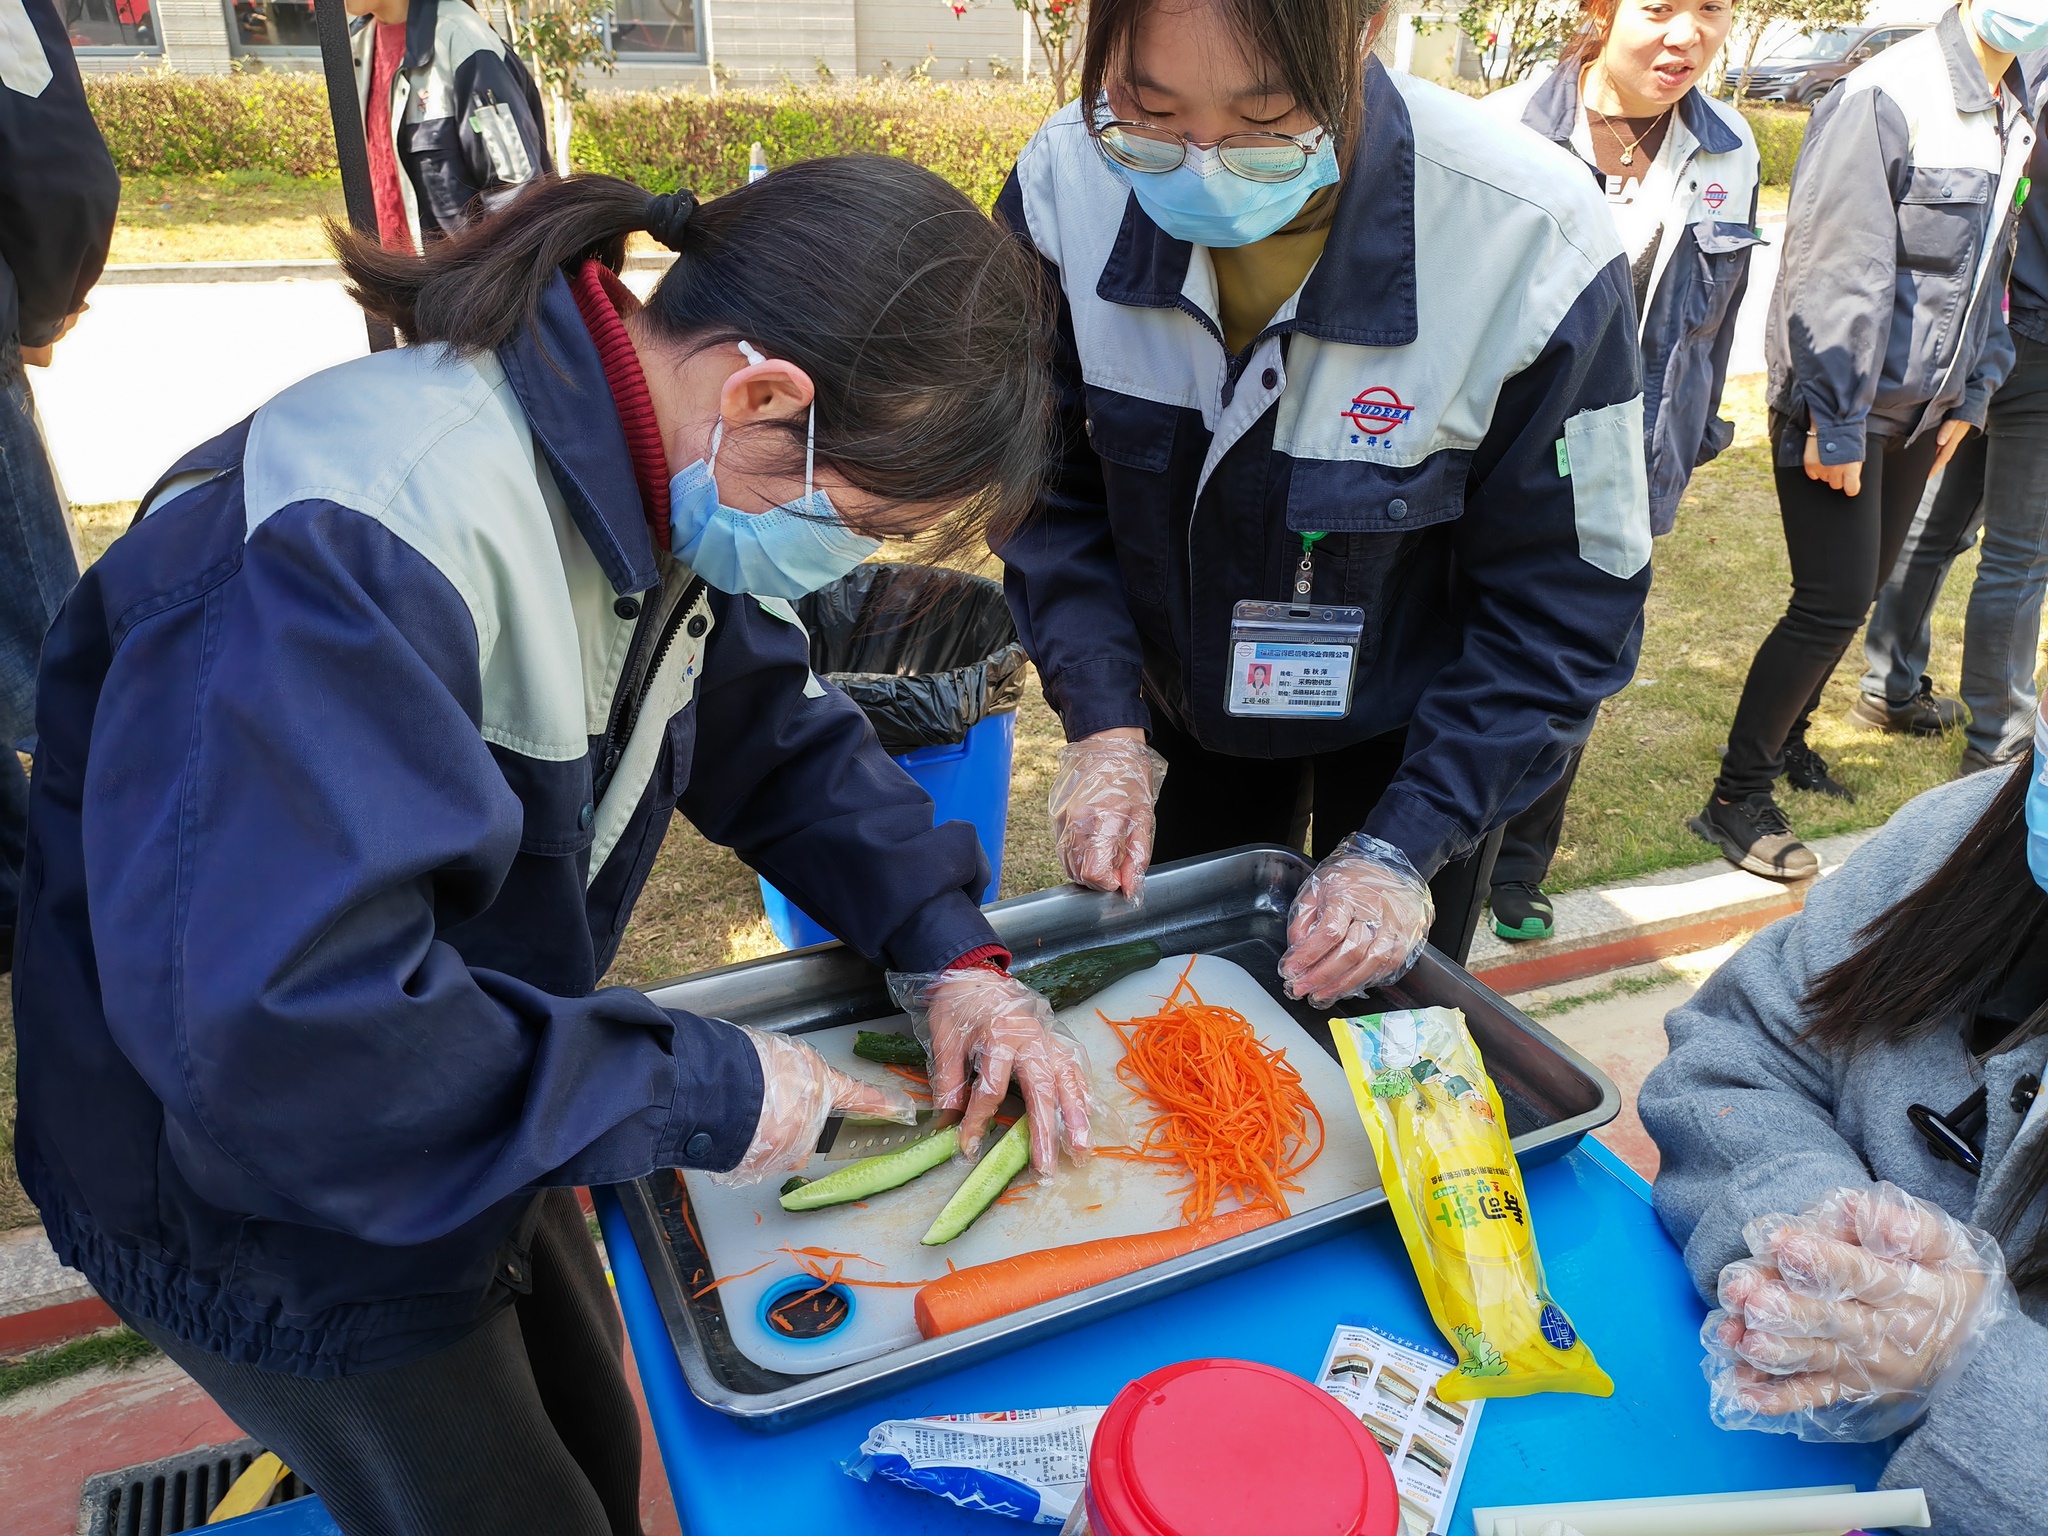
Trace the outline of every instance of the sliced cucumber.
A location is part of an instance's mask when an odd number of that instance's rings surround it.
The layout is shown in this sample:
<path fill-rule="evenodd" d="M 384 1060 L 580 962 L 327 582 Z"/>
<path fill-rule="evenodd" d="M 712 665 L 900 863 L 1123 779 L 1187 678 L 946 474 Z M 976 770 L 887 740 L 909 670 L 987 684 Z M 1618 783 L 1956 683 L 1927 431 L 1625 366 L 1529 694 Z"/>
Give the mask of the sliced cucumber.
<path fill-rule="evenodd" d="M 924 1046 L 913 1037 L 899 1034 L 860 1030 L 852 1052 L 858 1057 L 870 1061 L 924 1070 L 928 1064 Z"/>
<path fill-rule="evenodd" d="M 801 1176 L 794 1176 L 785 1182 L 780 1188 L 780 1195 L 788 1195 L 810 1183 L 811 1181 Z"/>
<path fill-rule="evenodd" d="M 1029 1163 L 1029 1115 L 1021 1115 L 974 1168 L 968 1178 L 947 1203 L 921 1240 L 922 1245 L 937 1246 L 959 1237 L 1001 1195 L 1010 1182 Z"/>
<path fill-rule="evenodd" d="M 1015 979 L 1045 996 L 1055 1011 L 1060 1011 L 1102 991 L 1115 982 L 1157 964 L 1163 956 L 1159 944 L 1148 939 L 1081 950 L 1049 960 L 1017 967 L 1012 973 Z"/>
<path fill-rule="evenodd" d="M 794 1189 L 786 1188 L 779 1202 L 786 1211 L 805 1211 L 863 1199 L 906 1183 L 952 1157 L 958 1148 L 957 1129 L 950 1127 L 891 1152 L 864 1159 Z"/>

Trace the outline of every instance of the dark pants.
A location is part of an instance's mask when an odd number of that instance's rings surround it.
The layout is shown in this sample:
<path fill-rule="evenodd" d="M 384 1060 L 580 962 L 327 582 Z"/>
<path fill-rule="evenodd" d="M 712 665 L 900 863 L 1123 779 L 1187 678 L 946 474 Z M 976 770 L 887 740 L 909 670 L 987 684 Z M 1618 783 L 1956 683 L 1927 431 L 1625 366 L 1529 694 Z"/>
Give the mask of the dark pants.
<path fill-rule="evenodd" d="M 1312 857 L 1320 862 L 1346 836 L 1359 830 L 1397 773 L 1404 755 L 1405 732 L 1393 733 L 1332 752 L 1295 758 L 1265 759 L 1237 757 L 1209 751 L 1171 725 L 1155 723 L 1152 744 L 1170 764 L 1157 807 L 1154 863 L 1208 854 L 1249 843 L 1270 843 L 1298 849 L 1307 844 Z M 1437 915 L 1428 942 L 1461 964 L 1468 955 L 1500 835 L 1496 832 L 1469 855 L 1446 865 L 1430 882 Z"/>
<path fill-rule="evenodd" d="M 1898 439 L 1868 442 L 1859 494 L 1853 499 L 1808 476 L 1799 463 L 1775 465 L 1776 485 L 1792 573 L 1791 602 L 1753 661 L 1729 731 L 1728 750 L 1714 794 L 1728 801 L 1768 790 L 1782 771 L 1786 743 L 1801 740 L 1824 687 L 1896 562 L 1939 449 L 1935 432 L 1929 431 L 1908 448 Z M 1790 450 L 1781 434 L 1795 434 L 1803 446 L 1804 423 L 1773 419 L 1773 439 Z"/>
<path fill-rule="evenodd" d="M 1583 745 L 1573 748 L 1556 780 L 1532 804 L 1506 824 L 1491 876 L 1492 886 L 1519 882 L 1541 887 L 1546 877 L 1560 840 L 1568 799 L 1585 751 Z"/>
<path fill-rule="evenodd" d="M 230 1363 L 145 1324 L 129 1320 L 200 1384 L 229 1415 L 317 1492 L 346 1536 L 499 1536 L 520 1530 L 559 1536 L 639 1536 L 640 1424 L 623 1370 L 621 1322 L 583 1216 L 570 1191 L 545 1193 L 532 1249 L 532 1288 L 456 1344 L 403 1366 L 335 1379 L 309 1380 Z"/>
<path fill-rule="evenodd" d="M 2048 591 L 2048 345 L 2015 333 L 2015 367 L 1989 405 L 1985 433 L 1971 435 L 1957 450 L 1914 524 L 1903 553 L 1880 595 L 1865 638 L 1867 666 L 1861 691 L 1898 706 L 1913 698 L 1931 650 L 1931 615 L 1954 559 L 1984 535 L 1967 611 L 1960 694 L 1971 713 L 1966 740 L 1989 758 L 2017 755 L 2030 745 L 2038 700 L 2034 680 L 2044 591 Z"/>
<path fill-rule="evenodd" d="M 32 744 L 34 692 L 42 640 L 62 601 L 77 578 L 76 557 L 49 457 L 35 421 L 33 399 L 16 342 L 0 342 L 0 930 L 12 931 L 16 917 L 27 808 L 27 782 L 13 753 Z"/>

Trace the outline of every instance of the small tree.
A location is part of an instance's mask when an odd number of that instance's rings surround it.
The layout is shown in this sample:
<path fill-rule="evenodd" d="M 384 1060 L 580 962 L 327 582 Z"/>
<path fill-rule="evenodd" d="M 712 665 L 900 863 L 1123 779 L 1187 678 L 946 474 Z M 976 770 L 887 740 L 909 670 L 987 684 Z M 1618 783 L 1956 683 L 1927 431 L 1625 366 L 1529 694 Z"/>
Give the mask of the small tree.
<path fill-rule="evenodd" d="M 1518 82 L 1545 60 L 1553 60 L 1580 28 L 1582 13 L 1576 0 L 1470 0 L 1458 17 L 1458 27 L 1480 50 L 1482 85 L 1489 91 Z"/>
<path fill-rule="evenodd" d="M 607 26 L 612 0 L 512 0 L 510 18 L 514 42 L 533 75 L 547 107 L 554 160 L 558 173 L 569 174 L 573 102 L 586 95 L 581 78 L 585 67 L 595 67 L 610 75 L 615 70 L 615 57 L 609 41 Z"/>
<path fill-rule="evenodd" d="M 1045 60 L 1053 91 L 1055 108 L 1064 105 L 1071 96 L 1075 73 L 1079 65 L 1085 18 L 1085 0 L 1013 0 L 1016 9 L 1026 15 L 1039 49 Z"/>
<path fill-rule="evenodd" d="M 1767 36 L 1782 40 L 1789 34 L 1801 34 L 1811 31 L 1861 24 L 1868 10 L 1868 0 L 1752 0 L 1737 13 L 1743 30 L 1741 59 L 1734 99 L 1739 103 L 1743 100 L 1760 51 Z"/>
<path fill-rule="evenodd" d="M 1086 0 L 1011 0 L 1016 10 L 1024 15 L 1044 61 L 1053 88 L 1055 108 L 1065 104 L 1070 96 L 1079 62 L 1084 31 Z M 956 18 L 963 18 L 981 0 L 941 0 Z"/>

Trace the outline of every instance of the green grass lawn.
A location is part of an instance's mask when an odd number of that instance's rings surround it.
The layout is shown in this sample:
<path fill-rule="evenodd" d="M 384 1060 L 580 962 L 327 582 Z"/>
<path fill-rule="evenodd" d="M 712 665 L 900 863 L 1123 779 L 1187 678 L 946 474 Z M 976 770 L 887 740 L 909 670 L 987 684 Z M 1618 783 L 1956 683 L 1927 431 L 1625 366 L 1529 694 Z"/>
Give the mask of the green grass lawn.
<path fill-rule="evenodd" d="M 1740 380 L 1729 392 L 1740 430 L 1737 446 L 1697 475 L 1672 534 L 1658 542 L 1642 659 L 1635 683 L 1603 707 L 1571 805 L 1550 888 L 1585 886 L 1712 859 L 1716 853 L 1683 825 L 1706 799 L 1734 702 L 1756 647 L 1783 609 L 1789 578 L 1761 425 L 1758 380 Z M 751 870 L 678 819 L 668 837 L 607 980 L 642 985 L 775 951 Z M 1853 806 L 1794 792 L 1783 797 L 1798 830 L 1809 837 L 1878 824 L 1912 796 L 1950 777 L 1961 749 L 1961 739 L 1923 740 L 1849 731 L 1839 719 L 1854 698 L 1863 662 L 1858 642 L 1838 670 L 1811 738 L 1859 797 Z M 1038 890 L 1061 879 L 1044 811 L 1060 733 L 1032 677 L 1020 708 L 1002 895 Z M 13 1044 L 9 1027 L 0 1033 L 0 1229 L 33 1219 L 12 1168 Z M 1936 612 L 1932 672 L 1939 686 L 1953 693 L 1960 657 L 1962 613 L 1975 556 L 1963 558 Z M 92 559 L 127 525 L 132 504 L 77 508 L 82 543 Z"/>
<path fill-rule="evenodd" d="M 332 256 L 323 234 L 322 219 L 346 217 L 339 178 L 294 178 L 267 171 L 242 171 L 190 177 L 126 176 L 109 261 L 120 263 L 322 259 Z"/>

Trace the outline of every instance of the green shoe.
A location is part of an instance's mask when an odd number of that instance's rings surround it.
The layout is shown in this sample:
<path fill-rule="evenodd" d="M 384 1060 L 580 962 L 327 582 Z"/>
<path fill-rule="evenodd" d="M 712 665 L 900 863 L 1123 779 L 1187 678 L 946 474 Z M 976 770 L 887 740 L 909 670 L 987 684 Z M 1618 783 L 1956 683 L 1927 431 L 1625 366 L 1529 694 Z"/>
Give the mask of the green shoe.
<path fill-rule="evenodd" d="M 1494 886 L 1490 898 L 1493 931 L 1502 939 L 1513 942 L 1550 939 L 1554 934 L 1554 912 L 1552 902 L 1536 885 L 1525 882 L 1511 882 Z"/>

